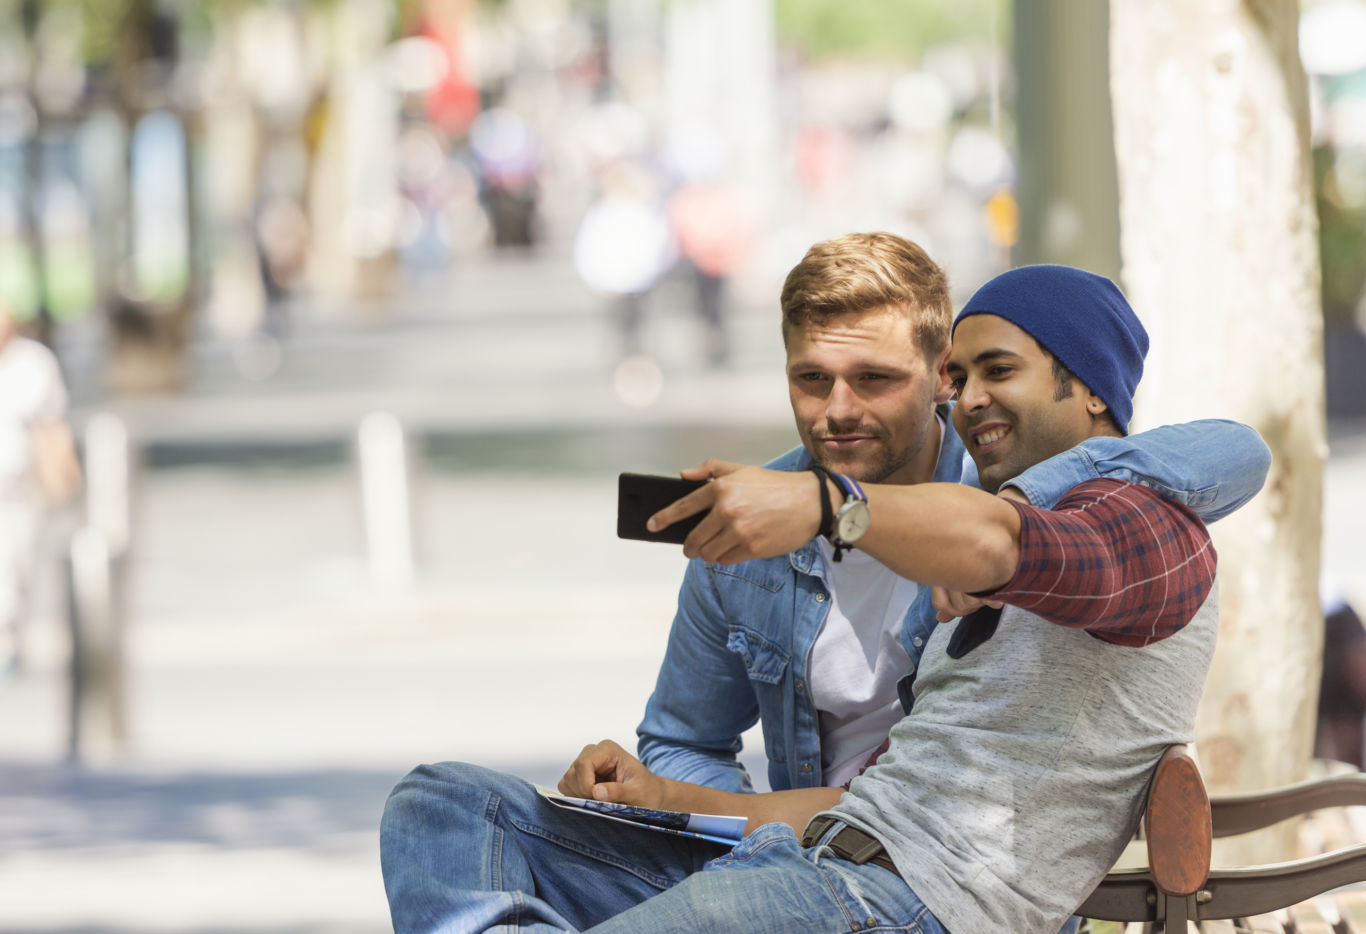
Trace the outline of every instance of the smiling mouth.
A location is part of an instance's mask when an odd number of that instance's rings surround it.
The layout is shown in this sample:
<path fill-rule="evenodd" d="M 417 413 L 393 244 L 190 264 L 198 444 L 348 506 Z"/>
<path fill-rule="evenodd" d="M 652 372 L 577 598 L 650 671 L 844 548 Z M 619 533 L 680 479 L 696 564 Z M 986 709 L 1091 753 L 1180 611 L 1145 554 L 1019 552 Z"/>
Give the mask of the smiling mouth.
<path fill-rule="evenodd" d="M 982 450 L 989 449 L 1008 435 L 1010 431 L 1009 426 L 996 426 L 973 435 L 973 440 L 978 449 Z"/>

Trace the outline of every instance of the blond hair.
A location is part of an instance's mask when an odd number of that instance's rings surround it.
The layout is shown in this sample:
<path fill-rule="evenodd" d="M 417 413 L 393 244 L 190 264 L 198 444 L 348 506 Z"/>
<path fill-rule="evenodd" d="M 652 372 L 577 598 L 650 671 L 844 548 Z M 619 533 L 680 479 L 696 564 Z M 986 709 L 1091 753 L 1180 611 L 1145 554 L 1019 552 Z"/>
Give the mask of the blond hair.
<path fill-rule="evenodd" d="M 787 276 L 781 294 L 784 344 L 792 328 L 813 322 L 822 324 L 837 316 L 891 307 L 901 311 L 911 323 L 913 336 L 928 360 L 933 360 L 949 343 L 953 307 L 946 273 L 917 244 L 889 232 L 852 233 L 814 244 Z"/>

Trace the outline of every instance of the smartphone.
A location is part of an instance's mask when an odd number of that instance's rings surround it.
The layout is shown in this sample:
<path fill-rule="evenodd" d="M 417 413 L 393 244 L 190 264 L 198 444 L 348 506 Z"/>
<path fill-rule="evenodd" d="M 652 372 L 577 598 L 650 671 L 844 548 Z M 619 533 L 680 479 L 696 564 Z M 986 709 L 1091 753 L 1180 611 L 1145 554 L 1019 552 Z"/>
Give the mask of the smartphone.
<path fill-rule="evenodd" d="M 682 479 L 678 477 L 660 476 L 624 472 L 619 475 L 617 534 L 619 538 L 682 544 L 688 534 L 706 515 L 705 510 L 677 522 L 657 532 L 650 532 L 646 527 L 646 522 L 653 514 L 708 482 Z"/>

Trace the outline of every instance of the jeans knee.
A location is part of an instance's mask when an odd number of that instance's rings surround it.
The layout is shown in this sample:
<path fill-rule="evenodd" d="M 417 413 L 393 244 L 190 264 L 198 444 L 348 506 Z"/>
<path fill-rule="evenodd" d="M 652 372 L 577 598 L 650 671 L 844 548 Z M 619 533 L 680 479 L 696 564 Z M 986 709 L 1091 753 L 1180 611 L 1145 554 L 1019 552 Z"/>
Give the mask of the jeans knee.
<path fill-rule="evenodd" d="M 495 821 L 502 811 L 510 807 L 517 809 L 523 796 L 537 796 L 534 788 L 517 778 L 479 766 L 458 762 L 443 762 L 417 766 L 397 783 L 388 796 L 381 820 L 381 834 L 400 832 L 405 828 L 416 830 Z"/>

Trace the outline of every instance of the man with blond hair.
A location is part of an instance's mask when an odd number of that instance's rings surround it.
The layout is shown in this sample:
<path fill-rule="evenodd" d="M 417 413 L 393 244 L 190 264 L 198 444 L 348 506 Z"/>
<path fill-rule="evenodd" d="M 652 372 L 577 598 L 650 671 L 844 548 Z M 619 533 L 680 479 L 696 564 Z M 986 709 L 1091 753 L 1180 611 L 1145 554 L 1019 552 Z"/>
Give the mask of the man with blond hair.
<path fill-rule="evenodd" d="M 745 815 L 751 830 L 776 821 L 800 830 L 815 813 L 832 806 L 887 741 L 890 729 L 902 719 L 925 646 L 938 629 L 931 591 L 854 544 L 866 506 L 855 493 L 862 483 L 891 488 L 956 484 L 964 474 L 964 444 L 946 425 L 954 385 L 948 373 L 951 302 L 945 273 L 916 245 L 889 233 L 848 235 L 814 245 L 786 279 L 781 302 L 789 395 L 802 445 L 770 464 L 765 474 L 808 489 L 807 506 L 833 477 L 846 484 L 813 535 L 808 528 L 761 557 L 753 552 L 765 542 L 736 542 L 746 553 L 717 548 L 689 563 L 659 678 L 639 730 L 639 761 L 610 741 L 586 747 L 559 785 L 568 794 L 674 810 Z M 718 844 L 667 836 L 557 810 L 518 779 L 458 762 L 418 767 L 393 790 L 381 827 L 381 856 L 395 929 L 399 932 L 478 931 L 509 925 L 544 930 L 591 927 L 675 885 L 727 851 Z M 1067 490 L 1098 475 L 1151 483 L 1211 520 L 1232 510 L 1259 489 L 1267 464 L 1266 448 L 1249 428 L 1219 421 L 1165 428 L 1128 438 L 1123 430 L 1089 439 L 1007 479 L 1036 506 L 1047 509 Z M 758 795 L 737 756 L 742 732 L 761 722 L 771 791 Z M 782 517 L 758 511 L 746 523 L 761 530 Z"/>

